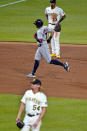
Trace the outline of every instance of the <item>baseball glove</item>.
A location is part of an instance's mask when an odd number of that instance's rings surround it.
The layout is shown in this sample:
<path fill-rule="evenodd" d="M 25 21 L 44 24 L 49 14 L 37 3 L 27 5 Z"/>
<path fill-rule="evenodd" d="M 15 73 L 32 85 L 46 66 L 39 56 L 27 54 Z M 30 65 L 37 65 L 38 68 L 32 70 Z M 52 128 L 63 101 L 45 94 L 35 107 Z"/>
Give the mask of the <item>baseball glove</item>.
<path fill-rule="evenodd" d="M 24 125 L 23 120 L 22 122 L 21 120 L 16 123 L 16 124 L 19 129 L 22 129 Z"/>
<path fill-rule="evenodd" d="M 61 27 L 60 23 L 57 23 L 55 26 L 54 30 L 57 32 L 60 32 L 61 31 Z"/>

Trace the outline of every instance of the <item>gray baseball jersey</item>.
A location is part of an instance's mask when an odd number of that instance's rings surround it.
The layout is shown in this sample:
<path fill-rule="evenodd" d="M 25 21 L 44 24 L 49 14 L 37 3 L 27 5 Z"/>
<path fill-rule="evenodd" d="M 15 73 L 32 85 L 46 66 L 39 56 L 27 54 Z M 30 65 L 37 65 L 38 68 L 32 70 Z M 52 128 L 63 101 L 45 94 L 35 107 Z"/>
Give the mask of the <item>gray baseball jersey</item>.
<path fill-rule="evenodd" d="M 38 39 L 41 39 L 42 41 L 40 48 L 39 46 L 38 48 L 35 55 L 35 60 L 40 60 L 42 56 L 43 56 L 48 63 L 50 63 L 51 59 L 49 47 L 47 43 L 46 37 L 47 39 L 47 33 L 49 33 L 53 31 L 52 29 L 46 26 L 42 26 L 39 30 L 38 28 L 37 35 Z M 37 44 L 40 44 L 38 41 Z"/>

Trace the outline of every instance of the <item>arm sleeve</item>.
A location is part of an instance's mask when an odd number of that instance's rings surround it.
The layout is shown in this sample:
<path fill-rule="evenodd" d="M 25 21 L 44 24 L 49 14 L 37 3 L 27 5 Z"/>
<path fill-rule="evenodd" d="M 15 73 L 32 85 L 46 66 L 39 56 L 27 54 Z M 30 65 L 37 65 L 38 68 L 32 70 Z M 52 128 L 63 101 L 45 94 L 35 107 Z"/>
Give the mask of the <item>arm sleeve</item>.
<path fill-rule="evenodd" d="M 41 107 L 47 107 L 48 106 L 47 99 L 47 98 L 44 94 L 43 96 L 41 104 Z"/>
<path fill-rule="evenodd" d="M 63 16 L 65 15 L 65 11 L 64 13 L 63 9 L 60 8 L 60 15 Z"/>
<path fill-rule="evenodd" d="M 26 102 L 26 93 L 25 93 L 21 100 L 21 102 L 25 104 Z"/>

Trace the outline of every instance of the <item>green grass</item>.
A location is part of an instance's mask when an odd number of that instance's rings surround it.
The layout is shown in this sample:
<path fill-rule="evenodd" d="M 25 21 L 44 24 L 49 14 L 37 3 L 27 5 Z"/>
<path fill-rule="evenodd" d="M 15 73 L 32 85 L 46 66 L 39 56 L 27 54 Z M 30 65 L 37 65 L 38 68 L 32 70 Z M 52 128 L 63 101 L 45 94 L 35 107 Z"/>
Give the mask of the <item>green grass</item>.
<path fill-rule="evenodd" d="M 33 37 L 33 35 L 36 31 L 36 29 L 33 24 L 34 20 L 35 20 L 38 18 L 40 18 L 44 20 L 45 25 L 47 25 L 47 22 L 44 13 L 45 8 L 48 6 L 49 6 L 49 0 L 48 1 L 46 0 L 27 0 L 24 2 L 19 3 L 12 5 L 11 5 L 4 7 L 0 7 L 0 41 L 22 41 L 31 42 L 35 41 Z M 57 6 L 61 7 L 65 11 L 67 16 L 63 23 L 62 24 L 62 28 L 61 37 L 60 39 L 61 43 L 66 43 L 83 44 L 87 44 L 87 19 L 86 15 L 87 11 L 87 0 L 58 0 L 57 2 Z M 0 5 L 15 1 L 17 0 L 0 0 Z"/>
<path fill-rule="evenodd" d="M 55 98 L 48 98 L 48 109 L 46 114 L 43 120 L 43 125 L 42 123 L 41 131 L 74 131 L 87 131 L 87 101 L 85 100 L 73 99 Z M 0 93 L 0 130 L 3 131 L 19 131 L 16 126 L 15 123 L 16 118 L 17 114 L 20 104 L 20 100 L 22 96 L 14 95 L 1 95 Z M 24 115 L 23 113 L 23 115 L 22 118 Z"/>

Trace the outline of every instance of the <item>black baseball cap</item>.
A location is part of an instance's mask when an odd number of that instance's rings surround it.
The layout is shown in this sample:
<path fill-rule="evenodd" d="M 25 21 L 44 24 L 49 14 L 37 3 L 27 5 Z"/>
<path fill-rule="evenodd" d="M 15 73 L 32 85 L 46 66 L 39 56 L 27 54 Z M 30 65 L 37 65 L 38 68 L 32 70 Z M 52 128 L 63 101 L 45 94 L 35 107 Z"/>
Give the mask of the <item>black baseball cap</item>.
<path fill-rule="evenodd" d="M 33 24 L 34 24 L 38 27 L 44 26 L 43 25 L 43 21 L 41 19 L 37 19 Z"/>
<path fill-rule="evenodd" d="M 56 3 L 56 0 L 50 0 L 50 3 Z"/>
<path fill-rule="evenodd" d="M 32 83 L 33 85 L 37 84 L 41 86 L 41 81 L 38 79 L 34 79 Z"/>

